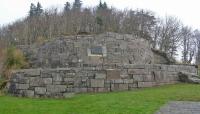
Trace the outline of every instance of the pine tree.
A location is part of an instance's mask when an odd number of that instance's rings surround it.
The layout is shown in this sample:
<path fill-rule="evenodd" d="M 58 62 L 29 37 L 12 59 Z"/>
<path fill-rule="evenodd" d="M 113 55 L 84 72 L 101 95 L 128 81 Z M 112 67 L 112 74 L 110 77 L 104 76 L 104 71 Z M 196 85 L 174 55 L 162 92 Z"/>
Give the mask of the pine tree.
<path fill-rule="evenodd" d="M 97 7 L 98 10 L 104 10 L 108 8 L 107 5 L 107 3 L 105 1 L 103 4 L 101 0 L 100 0 L 99 5 Z"/>
<path fill-rule="evenodd" d="M 67 1 L 64 8 L 64 12 L 70 11 L 71 7 L 70 3 L 68 2 Z"/>
<path fill-rule="evenodd" d="M 31 3 L 29 14 L 30 17 L 36 16 L 40 16 L 43 12 L 43 10 L 41 5 L 38 1 L 37 6 L 34 5 L 36 4 Z"/>
<path fill-rule="evenodd" d="M 103 9 L 107 9 L 108 7 L 107 8 L 107 3 L 105 1 L 103 4 Z"/>
<path fill-rule="evenodd" d="M 73 4 L 73 7 L 71 7 L 75 10 L 80 10 L 82 5 L 82 1 L 80 0 L 75 0 Z"/>
<path fill-rule="evenodd" d="M 43 10 L 41 5 L 38 1 L 36 11 L 36 15 L 39 16 L 43 13 Z"/>
<path fill-rule="evenodd" d="M 32 3 L 31 4 L 29 14 L 30 17 L 32 17 L 36 15 L 36 10 L 37 10 L 36 6 Z"/>
<path fill-rule="evenodd" d="M 98 7 L 97 5 L 98 10 L 102 9 L 103 7 L 102 1 L 100 0 Z"/>

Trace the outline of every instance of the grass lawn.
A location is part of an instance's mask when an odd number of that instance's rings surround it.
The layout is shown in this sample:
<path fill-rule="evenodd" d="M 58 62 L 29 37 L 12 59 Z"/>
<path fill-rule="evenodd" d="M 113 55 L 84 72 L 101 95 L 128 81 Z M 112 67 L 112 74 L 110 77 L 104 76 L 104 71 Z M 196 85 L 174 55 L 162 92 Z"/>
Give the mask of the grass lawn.
<path fill-rule="evenodd" d="M 200 85 L 186 84 L 178 84 L 176 85 L 170 85 L 158 87 L 142 89 L 133 91 L 121 92 L 106 93 L 90 94 L 79 94 L 72 98 L 68 99 L 38 99 L 20 98 L 8 96 L 3 96 L 5 95 L 0 96 L 0 114 L 153 114 L 161 106 L 169 101 L 174 100 L 200 101 Z"/>

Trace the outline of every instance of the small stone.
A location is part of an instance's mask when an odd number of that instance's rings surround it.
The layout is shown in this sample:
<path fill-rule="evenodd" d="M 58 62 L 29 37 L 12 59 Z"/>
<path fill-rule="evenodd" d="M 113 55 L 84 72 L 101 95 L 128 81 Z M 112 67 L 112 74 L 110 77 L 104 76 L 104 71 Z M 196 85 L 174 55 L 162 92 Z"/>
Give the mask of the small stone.
<path fill-rule="evenodd" d="M 106 74 L 104 73 L 96 73 L 95 75 L 95 79 L 106 79 Z"/>
<path fill-rule="evenodd" d="M 35 90 L 36 94 L 45 94 L 46 92 L 46 88 L 42 87 L 35 87 Z"/>
<path fill-rule="evenodd" d="M 128 90 L 128 84 L 119 84 L 119 89 L 120 91 L 127 90 Z"/>
<path fill-rule="evenodd" d="M 64 85 L 47 85 L 47 92 L 54 93 L 58 93 L 67 91 L 66 90 L 66 86 Z"/>
<path fill-rule="evenodd" d="M 63 94 L 64 98 L 71 98 L 76 94 L 74 93 L 65 93 Z"/>
<path fill-rule="evenodd" d="M 64 78 L 64 81 L 67 82 L 73 82 L 74 80 L 74 78 Z"/>
<path fill-rule="evenodd" d="M 27 84 L 16 84 L 16 89 L 24 89 L 24 90 L 29 88 L 29 85 Z"/>
<path fill-rule="evenodd" d="M 148 74 L 146 70 L 144 69 L 129 69 L 128 72 L 129 74 L 138 75 L 143 75 L 144 73 L 144 75 Z"/>
<path fill-rule="evenodd" d="M 44 82 L 42 78 L 36 77 L 30 77 L 30 86 L 44 86 Z"/>
<path fill-rule="evenodd" d="M 104 87 L 104 80 L 102 79 L 91 79 L 91 87 Z"/>
<path fill-rule="evenodd" d="M 52 84 L 52 78 L 43 78 L 44 84 L 48 84 L 46 85 L 51 84 Z"/>
<path fill-rule="evenodd" d="M 25 70 L 26 77 L 27 76 L 39 76 L 40 75 L 40 71 L 42 70 L 38 69 L 27 69 L 29 70 Z"/>
<path fill-rule="evenodd" d="M 57 73 L 52 73 L 53 81 L 58 82 L 59 82 L 63 81 L 62 76 L 61 76 Z"/>
<path fill-rule="evenodd" d="M 138 87 L 143 87 L 141 88 L 146 87 L 152 87 L 156 85 L 156 83 L 154 82 L 138 82 Z"/>
<path fill-rule="evenodd" d="M 114 83 L 121 83 L 125 82 L 121 79 L 118 79 L 114 80 Z"/>
<path fill-rule="evenodd" d="M 34 91 L 30 90 L 26 90 L 25 92 L 26 96 L 31 98 L 34 97 Z"/>

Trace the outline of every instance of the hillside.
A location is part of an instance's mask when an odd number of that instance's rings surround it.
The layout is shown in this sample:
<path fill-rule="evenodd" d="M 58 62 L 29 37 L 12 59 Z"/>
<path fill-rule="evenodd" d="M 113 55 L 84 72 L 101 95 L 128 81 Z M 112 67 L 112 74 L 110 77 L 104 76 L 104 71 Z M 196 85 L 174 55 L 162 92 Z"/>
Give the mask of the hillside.
<path fill-rule="evenodd" d="M 17 20 L 11 24 L 5 25 L 0 28 L 0 40 L 3 40 L 4 43 L 8 45 L 29 45 L 46 40 L 49 40 L 58 37 L 74 35 L 87 34 L 99 34 L 107 32 L 114 32 L 122 34 L 131 34 L 135 37 L 141 38 L 145 39 L 149 41 L 152 48 L 163 51 L 171 57 L 177 57 L 178 54 L 184 64 L 191 64 L 194 60 L 198 64 L 200 60 L 200 45 L 200 34 L 199 30 L 198 30 L 183 24 L 179 19 L 173 16 L 167 16 L 164 18 L 157 17 L 155 13 L 151 11 L 142 9 L 130 9 L 120 10 L 113 7 L 109 7 L 106 2 L 100 2 L 97 6 L 89 8 L 87 7 L 83 7 L 83 2 L 80 0 L 76 0 L 72 3 L 66 2 L 66 4 L 63 4 L 63 10 L 58 11 L 59 8 L 53 8 L 43 9 L 42 4 L 38 2 L 36 5 L 31 2 L 30 9 L 28 15 L 24 18 Z M 178 53 L 180 51 L 183 53 Z"/>

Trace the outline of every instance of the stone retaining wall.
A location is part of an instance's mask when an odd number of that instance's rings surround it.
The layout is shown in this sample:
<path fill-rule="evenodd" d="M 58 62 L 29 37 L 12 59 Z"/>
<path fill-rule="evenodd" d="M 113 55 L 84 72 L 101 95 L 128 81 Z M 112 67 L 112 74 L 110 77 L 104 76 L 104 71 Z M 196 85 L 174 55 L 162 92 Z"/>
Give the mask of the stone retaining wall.
<path fill-rule="evenodd" d="M 75 93 L 94 92 L 105 92 L 116 91 L 133 90 L 137 88 L 149 87 L 161 85 L 166 84 L 171 84 L 179 82 L 178 72 L 182 71 L 192 73 L 197 73 L 197 69 L 193 66 L 171 65 L 161 65 L 155 64 L 153 65 L 116 65 L 110 66 L 112 65 L 106 66 L 107 65 L 92 67 L 92 66 L 76 68 L 68 68 L 46 69 L 30 69 L 15 71 L 13 72 L 12 77 L 8 85 L 8 92 L 15 96 L 36 97 L 58 97 L 56 98 L 68 97 Z"/>

